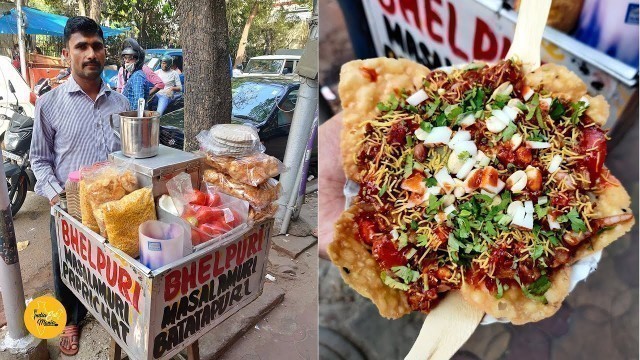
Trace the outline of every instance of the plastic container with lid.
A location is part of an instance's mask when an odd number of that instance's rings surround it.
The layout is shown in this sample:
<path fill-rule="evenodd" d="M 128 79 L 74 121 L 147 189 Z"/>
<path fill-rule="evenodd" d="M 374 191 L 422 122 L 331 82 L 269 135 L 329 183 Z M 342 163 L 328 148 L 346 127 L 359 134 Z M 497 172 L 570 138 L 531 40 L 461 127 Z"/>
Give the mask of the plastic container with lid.
<path fill-rule="evenodd" d="M 75 218 L 81 221 L 80 198 L 79 194 L 81 174 L 79 170 L 70 173 L 67 181 L 65 185 L 67 204 L 68 213 Z"/>

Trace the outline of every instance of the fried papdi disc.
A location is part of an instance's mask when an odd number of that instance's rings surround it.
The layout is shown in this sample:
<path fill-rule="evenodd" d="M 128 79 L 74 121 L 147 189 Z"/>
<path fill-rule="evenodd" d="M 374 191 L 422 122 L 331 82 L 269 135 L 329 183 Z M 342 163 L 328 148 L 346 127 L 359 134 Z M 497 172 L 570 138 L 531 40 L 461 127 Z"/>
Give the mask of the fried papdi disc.
<path fill-rule="evenodd" d="M 597 198 L 594 218 L 603 218 L 618 215 L 622 215 L 631 214 L 630 206 L 631 200 L 630 196 L 624 188 L 614 176 L 610 175 L 608 180 L 618 184 L 617 186 L 613 185 L 609 185 L 602 191 L 596 194 Z M 635 219 L 618 224 L 614 227 L 594 236 L 580 244 L 581 246 L 575 254 L 575 261 L 581 259 L 601 250 L 630 231 L 635 223 Z"/>
<path fill-rule="evenodd" d="M 460 290 L 465 300 L 494 317 L 499 318 L 507 319 L 513 324 L 518 325 L 538 321 L 551 316 L 561 307 L 563 301 L 569 293 L 570 279 L 571 268 L 566 267 L 559 270 L 552 276 L 550 280 L 552 284 L 548 291 L 544 294 L 548 302 L 546 305 L 541 302 L 527 298 L 520 288 L 511 288 L 504 292 L 502 299 L 498 299 L 483 286 L 476 287 L 465 282 Z"/>
<path fill-rule="evenodd" d="M 389 287 L 382 282 L 380 275 L 382 270 L 372 255 L 357 238 L 357 225 L 354 220 L 355 216 L 364 210 L 361 206 L 353 206 L 342 214 L 336 223 L 334 239 L 328 248 L 328 253 L 331 260 L 338 267 L 345 282 L 363 296 L 370 299 L 378 308 L 381 315 L 387 318 L 395 319 L 411 312 L 404 292 Z"/>
<path fill-rule="evenodd" d="M 575 74 L 563 66 L 554 64 L 544 64 L 534 71 L 525 75 L 525 80 L 528 85 L 535 89 L 544 89 L 556 96 L 576 103 L 581 97 L 585 95 L 587 91 L 587 87 L 583 81 Z"/>
<path fill-rule="evenodd" d="M 389 96 L 405 88 L 410 94 L 422 87 L 423 79 L 429 73 L 429 69 L 415 62 L 403 59 L 375 58 L 373 59 L 351 61 L 342 66 L 340 77 L 339 91 L 343 112 L 343 130 L 341 136 L 341 145 L 343 161 L 343 167 L 347 178 L 357 181 L 361 180 L 358 168 L 354 161 L 356 148 L 364 136 L 364 128 L 360 126 L 365 119 L 374 119 L 377 114 L 377 103 L 388 100 Z"/>

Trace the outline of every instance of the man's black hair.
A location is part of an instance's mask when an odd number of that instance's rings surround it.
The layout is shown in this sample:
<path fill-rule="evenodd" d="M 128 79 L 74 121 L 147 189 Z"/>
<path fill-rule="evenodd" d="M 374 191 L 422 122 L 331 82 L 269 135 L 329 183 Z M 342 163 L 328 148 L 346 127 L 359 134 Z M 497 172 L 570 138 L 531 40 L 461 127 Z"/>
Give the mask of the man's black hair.
<path fill-rule="evenodd" d="M 64 42 L 65 46 L 68 46 L 69 38 L 75 33 L 79 32 L 85 35 L 97 35 L 104 41 L 104 37 L 103 32 L 100 26 L 92 19 L 88 17 L 82 16 L 76 16 L 68 19 L 65 26 L 64 33 Z"/>

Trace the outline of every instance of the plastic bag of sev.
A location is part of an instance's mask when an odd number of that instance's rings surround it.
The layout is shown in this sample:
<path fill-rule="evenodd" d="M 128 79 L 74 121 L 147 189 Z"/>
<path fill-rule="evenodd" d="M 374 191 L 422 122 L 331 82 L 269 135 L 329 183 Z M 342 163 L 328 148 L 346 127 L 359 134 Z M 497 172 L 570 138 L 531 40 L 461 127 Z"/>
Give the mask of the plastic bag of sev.
<path fill-rule="evenodd" d="M 141 188 L 123 197 L 119 200 L 109 202 L 101 205 L 101 209 L 104 215 L 104 221 L 110 244 L 134 258 L 139 257 L 139 236 L 138 229 L 141 224 L 149 220 L 156 220 L 156 214 L 154 201 L 151 188 Z"/>

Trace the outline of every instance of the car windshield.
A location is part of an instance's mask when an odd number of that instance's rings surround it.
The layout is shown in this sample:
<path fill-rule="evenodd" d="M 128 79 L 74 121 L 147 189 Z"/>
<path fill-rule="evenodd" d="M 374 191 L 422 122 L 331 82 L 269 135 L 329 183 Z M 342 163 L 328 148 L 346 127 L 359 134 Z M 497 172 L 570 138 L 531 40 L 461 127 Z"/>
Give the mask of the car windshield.
<path fill-rule="evenodd" d="M 279 74 L 283 64 L 285 60 L 279 59 L 271 59 L 273 60 L 265 59 L 250 59 L 248 63 L 244 72 L 247 73 L 275 74 Z"/>
<path fill-rule="evenodd" d="M 282 85 L 260 83 L 251 81 L 232 81 L 232 112 L 233 116 L 251 121 L 257 124 L 263 123 L 276 105 L 279 96 L 282 91 Z"/>

